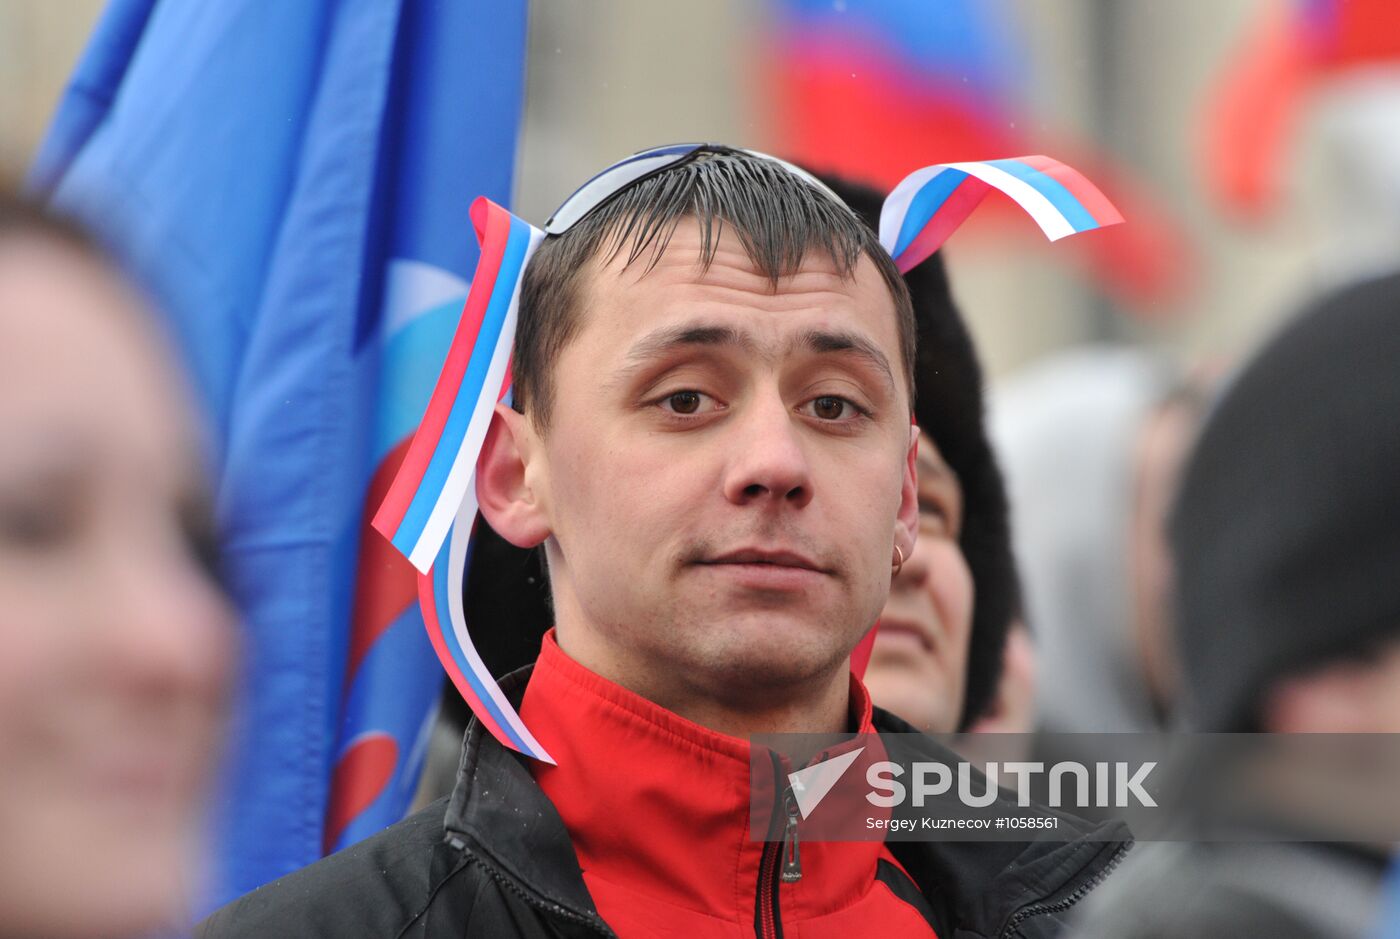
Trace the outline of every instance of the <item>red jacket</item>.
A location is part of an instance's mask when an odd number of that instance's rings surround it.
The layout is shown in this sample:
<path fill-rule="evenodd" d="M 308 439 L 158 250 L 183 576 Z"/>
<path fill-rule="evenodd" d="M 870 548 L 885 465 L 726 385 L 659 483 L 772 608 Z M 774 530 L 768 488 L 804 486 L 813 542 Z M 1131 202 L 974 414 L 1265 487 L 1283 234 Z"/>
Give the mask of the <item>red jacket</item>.
<path fill-rule="evenodd" d="M 808 937 L 931 936 L 935 933 L 920 907 L 910 902 L 920 894 L 883 842 L 814 842 L 800 847 L 800 881 L 784 883 L 779 876 L 781 844 L 754 840 L 750 834 L 750 744 L 690 722 L 585 669 L 562 653 L 551 631 L 546 637 L 523 699 L 521 717 L 559 765 L 532 764 L 532 774 L 561 816 L 578 856 L 583 878 L 601 917 L 621 936 L 670 936 L 698 939 L 783 935 Z M 860 681 L 851 677 L 852 719 L 861 732 L 873 733 L 871 700 Z"/>
<path fill-rule="evenodd" d="M 566 659 L 550 641 L 532 675 L 528 669 L 502 679 L 502 690 L 560 762 L 558 770 L 544 770 L 500 745 L 474 720 L 468 727 L 453 795 L 375 836 L 228 904 L 199 926 L 201 939 L 510 939 L 591 939 L 620 936 L 888 936 L 937 934 L 944 939 L 1050 939 L 1061 934 L 1068 912 L 1113 869 L 1131 841 L 1126 828 L 1112 823 L 1095 826 L 1064 816 L 1060 840 L 802 844 L 800 882 L 777 879 L 775 848 L 748 840 L 743 829 L 749 808 L 735 793 L 747 789 L 747 764 L 737 759 L 742 742 L 706 731 L 612 685 Z M 861 728 L 912 736 L 912 727 L 874 708 L 856 685 L 856 717 Z M 946 762 L 957 757 L 926 738 L 919 752 Z"/>

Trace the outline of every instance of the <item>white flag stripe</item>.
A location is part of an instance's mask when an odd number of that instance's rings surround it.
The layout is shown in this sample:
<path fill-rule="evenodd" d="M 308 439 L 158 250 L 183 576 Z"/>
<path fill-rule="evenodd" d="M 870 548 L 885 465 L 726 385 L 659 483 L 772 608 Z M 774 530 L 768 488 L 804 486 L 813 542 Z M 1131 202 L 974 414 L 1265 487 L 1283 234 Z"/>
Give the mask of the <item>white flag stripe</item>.
<path fill-rule="evenodd" d="M 443 487 L 409 559 L 420 572 L 427 573 L 451 526 L 472 475 L 494 412 L 511 354 L 517 325 L 519 299 L 524 269 L 544 236 L 540 229 L 531 228 L 529 242 L 520 268 L 522 275 L 515 282 L 497 345 L 493 352 L 480 396 L 475 404 L 468 427 Z"/>
<path fill-rule="evenodd" d="M 455 456 L 446 480 L 409 559 L 417 569 L 425 573 L 429 570 L 451 526 L 457 509 L 474 474 L 475 465 L 494 412 L 496 397 L 504 377 L 510 354 L 515 323 L 515 311 L 513 303 L 502 326 L 501 338 L 493 352 L 480 396 L 475 404 L 467 430 Z"/>
<path fill-rule="evenodd" d="M 1074 234 L 1075 230 L 1068 220 L 1049 199 L 1027 182 L 997 167 L 990 166 L 984 163 L 971 162 L 947 164 L 952 168 L 959 169 L 979 178 L 1011 197 L 1038 223 L 1049 240 L 1053 241 Z"/>
<path fill-rule="evenodd" d="M 941 165 L 935 165 L 916 170 L 904 179 L 887 197 L 881 210 L 879 238 L 880 242 L 892 256 L 894 253 L 905 218 L 914 197 L 923 186 L 947 168 Z"/>

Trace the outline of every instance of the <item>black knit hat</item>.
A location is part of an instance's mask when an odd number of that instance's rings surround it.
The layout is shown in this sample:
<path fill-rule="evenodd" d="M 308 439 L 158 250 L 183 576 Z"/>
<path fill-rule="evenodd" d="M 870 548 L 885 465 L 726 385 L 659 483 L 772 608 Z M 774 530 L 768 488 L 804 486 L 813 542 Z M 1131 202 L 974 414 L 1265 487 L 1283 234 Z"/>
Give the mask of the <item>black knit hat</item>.
<path fill-rule="evenodd" d="M 960 545 L 973 577 L 975 596 L 962 718 L 964 728 L 980 716 L 992 702 L 1001 673 L 1003 648 L 1009 624 L 1019 607 L 1019 592 L 1011 546 L 1006 491 L 985 430 L 983 376 L 970 335 L 954 303 L 941 257 L 937 254 L 906 275 L 914 306 L 917 334 L 915 417 L 933 440 L 962 487 L 964 507 Z M 546 579 L 536 553 L 514 548 L 479 521 L 481 528 L 467 580 L 467 619 L 476 648 L 496 676 L 536 658 L 543 632 L 552 621 Z M 875 230 L 884 196 L 870 187 L 824 176 L 823 180 Z M 458 695 L 450 691 L 444 699 L 456 708 Z"/>
<path fill-rule="evenodd" d="M 1290 323 L 1244 366 L 1213 410 L 1188 461 L 1169 528 L 1178 581 L 1177 620 L 1186 696 L 1185 717 L 1194 730 L 1218 732 L 1257 730 L 1264 694 L 1275 680 L 1341 658 L 1363 655 L 1384 639 L 1400 638 L 1400 276 L 1389 276 L 1328 295 Z"/>

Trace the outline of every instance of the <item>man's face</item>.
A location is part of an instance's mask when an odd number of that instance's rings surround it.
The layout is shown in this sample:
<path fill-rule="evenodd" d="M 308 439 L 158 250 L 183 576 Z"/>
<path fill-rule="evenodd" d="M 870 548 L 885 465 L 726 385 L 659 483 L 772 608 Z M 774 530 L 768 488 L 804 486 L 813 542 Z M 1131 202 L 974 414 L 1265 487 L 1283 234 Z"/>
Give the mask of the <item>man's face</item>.
<path fill-rule="evenodd" d="M 699 225 L 684 219 L 656 267 L 596 262 L 580 301 L 581 328 L 554 365 L 554 405 L 547 433 L 533 432 L 526 478 L 546 517 L 548 558 L 561 645 L 588 641 L 605 647 L 618 681 L 664 695 L 656 683 L 683 685 L 685 694 L 767 695 L 793 684 L 838 678 L 850 651 L 879 614 L 888 591 L 895 540 L 908 555 L 917 517 L 908 390 L 903 375 L 893 299 L 872 262 L 862 257 L 853 278 L 843 279 L 826 256 L 809 256 L 800 272 L 775 286 L 753 268 L 736 237 L 725 231 L 711 267 L 701 271 Z"/>

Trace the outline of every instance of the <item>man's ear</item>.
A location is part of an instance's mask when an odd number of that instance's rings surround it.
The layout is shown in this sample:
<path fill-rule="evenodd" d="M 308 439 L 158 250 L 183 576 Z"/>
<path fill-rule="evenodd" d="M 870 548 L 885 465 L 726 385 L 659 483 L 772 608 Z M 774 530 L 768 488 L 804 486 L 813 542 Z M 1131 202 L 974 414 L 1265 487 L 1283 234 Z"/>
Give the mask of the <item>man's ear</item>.
<path fill-rule="evenodd" d="M 540 474 L 527 472 L 532 458 L 541 458 L 533 430 L 525 417 L 504 404 L 497 404 L 477 463 L 476 474 L 476 489 L 481 512 L 491 527 L 507 541 L 521 549 L 539 545 L 552 533 L 542 499 L 530 482 Z"/>
<path fill-rule="evenodd" d="M 911 425 L 909 442 L 903 474 L 900 504 L 896 522 L 895 542 L 907 560 L 912 555 L 919 530 L 919 508 L 917 474 L 916 464 L 920 431 L 917 425 Z"/>

